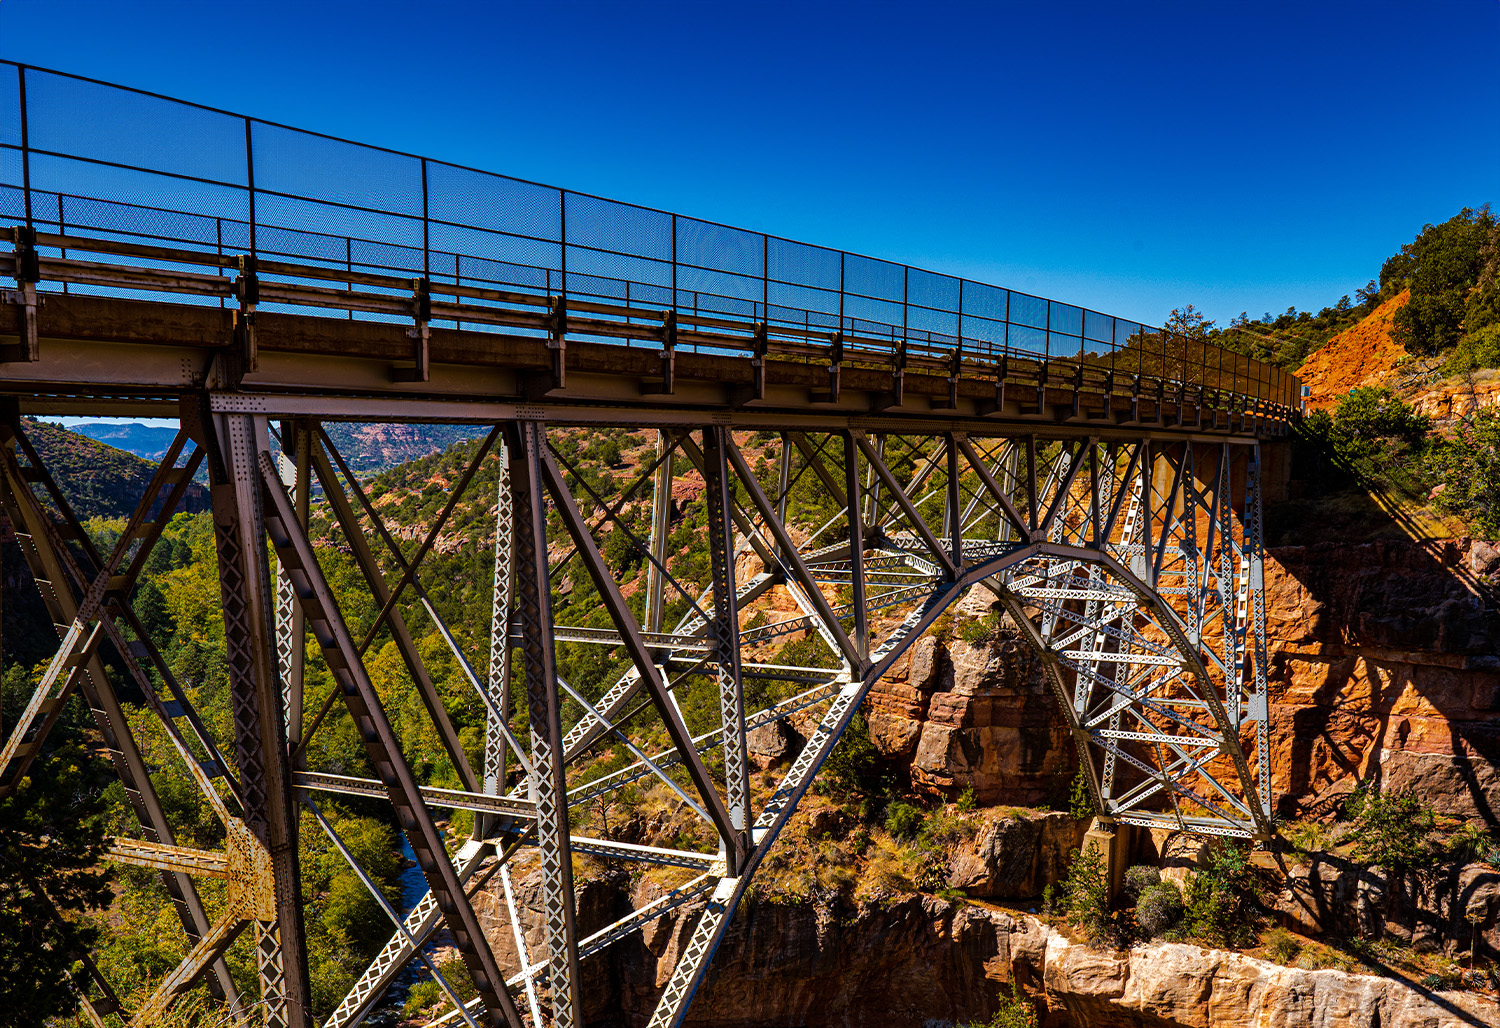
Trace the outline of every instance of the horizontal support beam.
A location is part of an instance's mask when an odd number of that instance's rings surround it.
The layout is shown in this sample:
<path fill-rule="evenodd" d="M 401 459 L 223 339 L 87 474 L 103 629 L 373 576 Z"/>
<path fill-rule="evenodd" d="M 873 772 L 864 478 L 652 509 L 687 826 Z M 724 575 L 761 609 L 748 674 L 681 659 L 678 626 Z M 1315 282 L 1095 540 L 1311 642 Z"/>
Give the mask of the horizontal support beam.
<path fill-rule="evenodd" d="M 223 853 L 120 837 L 116 837 L 107 845 L 104 856 L 108 860 L 170 872 L 177 872 L 196 876 L 228 879 L 228 856 Z"/>
<path fill-rule="evenodd" d="M 535 818 L 535 805 L 529 801 L 516 798 L 425 786 L 420 786 L 419 791 L 423 801 L 430 805 L 499 815 L 510 818 L 531 820 Z M 377 780 L 315 772 L 299 771 L 292 774 L 292 783 L 295 787 L 336 794 L 358 796 L 384 800 L 388 798 L 387 786 Z"/>

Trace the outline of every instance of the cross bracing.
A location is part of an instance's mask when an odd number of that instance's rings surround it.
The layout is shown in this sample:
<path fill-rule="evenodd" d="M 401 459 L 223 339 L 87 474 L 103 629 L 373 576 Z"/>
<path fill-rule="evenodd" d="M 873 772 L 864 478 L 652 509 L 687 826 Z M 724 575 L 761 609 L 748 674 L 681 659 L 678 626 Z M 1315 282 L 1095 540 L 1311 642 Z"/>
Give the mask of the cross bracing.
<path fill-rule="evenodd" d="M 1269 833 L 1264 679 L 1257 518 L 1246 514 L 1260 470 L 1255 445 L 948 433 L 798 432 L 806 447 L 718 427 L 661 429 L 658 452 L 669 459 L 632 480 L 601 488 L 555 451 L 557 428 L 538 421 L 502 423 L 478 443 L 456 489 L 418 543 L 402 547 L 317 420 L 225 414 L 209 396 L 183 401 L 183 432 L 137 512 L 141 531 L 90 574 L 63 540 L 81 536 L 17 416 L 5 424 L 4 499 L 39 584 L 56 592 L 54 568 L 73 567 L 57 658 L 6 744 L 5 790 L 39 749 L 57 698 L 87 681 L 77 672 L 108 637 L 135 654 L 155 652 L 131 613 L 120 566 L 139 567 L 187 478 L 172 472 L 204 462 L 245 500 L 228 511 L 229 490 L 218 488 L 220 540 L 261 537 L 275 554 L 258 568 L 237 566 L 236 583 L 263 581 L 264 620 L 230 641 L 239 676 L 267 675 L 254 697 L 274 707 L 244 732 L 280 731 L 280 791 L 302 804 L 322 795 L 386 799 L 415 848 L 432 887 L 326 1024 L 356 1024 L 440 926 L 489 987 L 453 1019 L 522 1024 L 535 1009 L 553 1024 L 581 1018 L 580 963 L 683 904 L 707 904 L 656 1011 L 660 1024 L 680 1021 L 739 898 L 861 700 L 928 627 L 970 588 L 991 593 L 1040 659 L 1074 736 L 1099 816 L 1121 823 L 1256 838 Z M 155 705 L 185 762 L 238 841 L 224 854 L 183 848 L 147 835 L 115 842 L 110 859 L 152 867 L 180 883 L 258 868 L 241 917 L 264 950 L 263 1008 L 274 1023 L 306 1021 L 287 962 L 305 959 L 283 926 L 269 823 L 271 770 L 208 732 L 185 695 Z M 418 683 L 433 681 L 405 626 L 417 614 L 430 618 L 490 721 L 482 767 L 453 763 L 462 788 L 428 787 L 410 775 L 362 660 L 375 639 L 394 640 Z M 422 561 L 485 462 L 500 472 L 484 670 L 422 581 Z M 689 871 L 698 876 L 652 906 L 583 936 L 575 926 L 568 869 L 577 855 Z M 542 867 L 546 912 L 543 950 L 501 967 L 471 910 L 476 889 L 499 890 L 513 860 Z M 652 529 L 629 540 L 663 597 L 624 598 L 602 543 L 624 521 L 625 497 L 649 513 L 689 470 L 696 495 L 676 521 L 700 508 L 708 528 L 675 553 Z M 698 848 L 615 840 L 569 815 L 642 783 L 663 786 L 698 825 Z M 315 482 L 337 544 L 349 547 L 378 607 L 376 626 L 352 629 L 319 566 L 304 502 Z M 777 783 L 748 776 L 745 739 L 760 726 L 793 716 L 812 728 L 803 751 Z M 369 748 L 374 778 L 335 774 L 307 765 L 309 737 L 336 717 L 353 716 Z M 203 926 L 188 962 L 151 1000 L 153 1011 L 201 980 L 242 933 L 230 923 Z M 617 671 L 590 696 L 556 672 L 555 645 L 598 647 Z M 608 628 L 554 607 L 557 581 L 569 570 L 591 576 Z M 338 684 L 332 695 L 306 695 L 284 654 L 307 637 Z M 764 610 L 797 611 L 777 618 L 822 653 L 812 666 L 765 659 L 783 635 L 766 636 Z M 827 531 L 815 540 L 784 511 L 798 472 L 813 483 Z M 472 836 L 456 852 L 431 833 L 437 810 L 474 813 Z M 151 698 L 173 687 L 165 667 L 136 665 Z M 719 698 L 689 723 L 681 697 L 706 687 Z M 426 709 L 440 739 L 456 737 L 436 693 Z M 601 752 L 624 753 L 626 762 L 601 775 L 590 770 Z M 531 931 L 511 897 L 503 904 L 518 939 Z M 688 577 L 699 547 L 708 549 L 708 580 Z M 648 610 L 682 612 L 646 632 Z M 841 487 L 831 496 L 815 466 Z"/>

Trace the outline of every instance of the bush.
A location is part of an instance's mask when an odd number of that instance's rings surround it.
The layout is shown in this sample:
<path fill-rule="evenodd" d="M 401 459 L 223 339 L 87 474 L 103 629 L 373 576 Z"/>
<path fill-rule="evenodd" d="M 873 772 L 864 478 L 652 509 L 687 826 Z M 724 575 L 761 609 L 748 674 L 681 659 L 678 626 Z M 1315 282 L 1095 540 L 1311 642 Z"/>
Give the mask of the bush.
<path fill-rule="evenodd" d="M 1340 456 L 1352 461 L 1380 458 L 1393 448 L 1392 444 L 1416 445 L 1422 441 L 1430 427 L 1430 419 L 1399 399 L 1388 389 L 1381 387 L 1359 387 L 1341 397 L 1333 412 L 1327 431 L 1328 439 Z"/>
<path fill-rule="evenodd" d="M 1001 616 L 999 612 L 992 612 L 975 619 L 965 621 L 957 627 L 957 636 L 972 645 L 979 645 L 988 641 L 997 635 L 1001 626 Z"/>
<path fill-rule="evenodd" d="M 1435 814 L 1429 809 L 1424 808 L 1411 792 L 1387 793 L 1360 789 L 1345 803 L 1345 810 L 1353 815 L 1353 823 L 1343 838 L 1355 842 L 1350 854 L 1356 859 L 1399 873 L 1430 864 L 1435 858 L 1432 836 L 1435 830 Z"/>
<path fill-rule="evenodd" d="M 885 828 L 895 839 L 906 840 L 914 839 L 925 821 L 925 815 L 921 809 L 908 803 L 897 801 L 889 805 L 886 812 Z"/>
<path fill-rule="evenodd" d="M 988 1022 L 971 1022 L 959 1028 L 1036 1028 L 1039 1022 L 1036 1010 L 1033 1004 L 1022 995 L 1013 982 L 1008 993 L 1000 992 L 998 1009 Z"/>
<path fill-rule="evenodd" d="M 1183 897 L 1177 886 L 1171 882 L 1159 882 L 1143 890 L 1137 903 L 1135 914 L 1137 923 L 1146 938 L 1157 938 L 1174 928 L 1182 919 L 1184 911 Z"/>
<path fill-rule="evenodd" d="M 1265 934 L 1263 942 L 1268 959 L 1287 966 L 1300 955 L 1302 948 L 1300 941 L 1288 930 L 1282 927 L 1278 927 Z"/>
<path fill-rule="evenodd" d="M 1142 865 L 1131 866 L 1126 870 L 1123 881 L 1123 888 L 1128 897 L 1137 898 L 1144 894 L 1147 889 L 1161 883 L 1162 879 L 1158 868 Z"/>
<path fill-rule="evenodd" d="M 410 988 L 403 1011 L 404 1017 L 413 1018 L 421 1015 L 435 1004 L 444 996 L 441 986 L 434 980 L 425 980 L 415 984 Z"/>
<path fill-rule="evenodd" d="M 1500 324 L 1491 324 L 1477 330 L 1469 331 L 1450 353 L 1439 370 L 1440 374 L 1447 376 L 1462 374 L 1474 370 L 1500 367 Z"/>
<path fill-rule="evenodd" d="M 956 805 L 958 811 L 962 813 L 967 813 L 973 811 L 977 805 L 977 801 L 974 789 L 970 786 L 964 790 L 958 799 Z"/>
<path fill-rule="evenodd" d="M 1467 863 L 1485 859 L 1496 843 L 1490 832 L 1479 821 L 1468 821 L 1450 837 L 1447 843 L 1448 852 L 1453 858 Z"/>
<path fill-rule="evenodd" d="M 820 771 L 817 781 L 821 793 L 837 797 L 845 797 L 855 794 L 869 795 L 880 790 L 882 783 L 879 753 L 870 737 L 867 720 L 862 712 L 856 712 Z M 799 662 L 786 659 L 778 652 L 777 661 L 794 664 Z"/>

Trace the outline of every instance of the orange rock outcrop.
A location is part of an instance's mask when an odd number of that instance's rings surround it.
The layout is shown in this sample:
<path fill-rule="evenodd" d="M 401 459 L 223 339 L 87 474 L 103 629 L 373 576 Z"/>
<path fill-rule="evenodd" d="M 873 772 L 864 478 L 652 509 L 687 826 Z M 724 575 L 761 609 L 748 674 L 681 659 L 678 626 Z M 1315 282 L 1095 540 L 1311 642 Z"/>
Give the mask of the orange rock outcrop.
<path fill-rule="evenodd" d="M 1355 388 L 1383 384 L 1406 351 L 1391 335 L 1394 314 L 1409 300 L 1410 292 L 1404 292 L 1383 303 L 1358 323 L 1332 338 L 1325 346 L 1313 353 L 1296 373 L 1301 382 L 1312 390 L 1308 399 L 1309 410 L 1331 408 L 1342 395 Z"/>

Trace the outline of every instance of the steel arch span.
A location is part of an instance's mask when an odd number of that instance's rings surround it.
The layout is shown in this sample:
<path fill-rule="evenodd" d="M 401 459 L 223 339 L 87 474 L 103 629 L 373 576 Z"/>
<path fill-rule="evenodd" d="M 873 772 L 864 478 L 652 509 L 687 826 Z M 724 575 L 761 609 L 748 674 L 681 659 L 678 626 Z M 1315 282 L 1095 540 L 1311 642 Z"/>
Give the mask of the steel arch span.
<path fill-rule="evenodd" d="M 163 1009 L 200 979 L 243 1008 L 221 961 L 246 929 L 256 951 L 267 1024 L 310 1023 L 295 847 L 299 803 L 353 862 L 317 804 L 324 794 L 384 798 L 416 854 L 430 891 L 400 924 L 325 1026 L 357 1025 L 435 930 L 449 931 L 480 993 L 449 1020 L 496 1024 L 582 1023 L 584 964 L 674 907 L 701 902 L 703 910 L 659 1000 L 652 1024 L 679 1024 L 742 895 L 869 690 L 967 589 L 990 589 L 1041 660 L 1081 755 L 1096 812 L 1106 821 L 1260 839 L 1270 834 L 1258 444 L 1241 440 L 1026 432 L 872 432 L 848 425 L 743 432 L 715 423 L 661 427 L 654 451 L 628 479 L 589 473 L 569 425 L 517 419 L 490 424 L 420 544 L 402 546 L 318 418 L 244 413 L 231 395 L 183 397 L 180 432 L 112 553 L 95 550 L 12 407 L 5 424 L 0 496 L 60 632 L 60 647 L 3 751 L 0 795 L 14 788 L 70 694 L 85 696 L 138 810 L 142 836 L 115 840 L 111 858 L 156 868 L 173 893 L 192 950 L 138 1015 Z M 233 738 L 216 738 L 177 683 L 128 600 L 154 543 L 200 465 L 211 481 L 234 715 Z M 227 849 L 216 853 L 177 846 L 100 660 L 112 646 L 226 829 Z M 494 476 L 493 594 L 480 624 L 461 624 L 421 579 L 422 564 L 457 505 Z M 401 755 L 402 725 L 388 717 L 365 655 L 374 639 L 393 641 L 462 788 L 424 786 Z M 656 901 L 586 936 L 577 926 L 574 855 L 681 869 L 683 881 Z M 581 813 L 640 782 L 664 789 L 699 826 L 696 845 L 661 846 L 611 839 Z M 488 723 L 481 765 L 473 767 L 410 626 L 424 616 L 434 623 Z M 798 712 L 818 725 L 779 782 L 750 775 L 745 739 L 755 728 Z M 349 715 L 364 742 L 373 778 L 332 774 L 308 764 L 309 740 L 331 719 Z M 374 623 L 351 624 L 318 556 L 327 543 L 351 553 L 379 613 Z M 518 859 L 542 870 L 545 945 L 529 948 L 510 872 Z M 604 686 L 589 689 L 558 674 L 558 645 L 596 649 L 611 671 Z M 474 910 L 480 888 L 504 909 L 518 960 L 502 965 Z M 193 889 L 203 875 L 229 881 L 230 911 L 210 924 Z M 475 830 L 456 850 L 440 836 L 436 810 L 471 811 Z M 328 695 L 305 694 L 304 639 L 337 685 Z M 766 655 L 789 637 L 811 638 L 818 657 L 778 666 Z M 565 577 L 590 581 L 598 605 L 581 611 L 558 592 Z M 333 536 L 313 539 L 308 510 L 317 492 Z M 621 550 L 646 571 L 622 589 Z M 629 753 L 622 766 L 596 771 L 601 753 Z M 113 1009 L 99 975 L 95 1009 Z M 462 640 L 489 639 L 484 654 Z"/>

